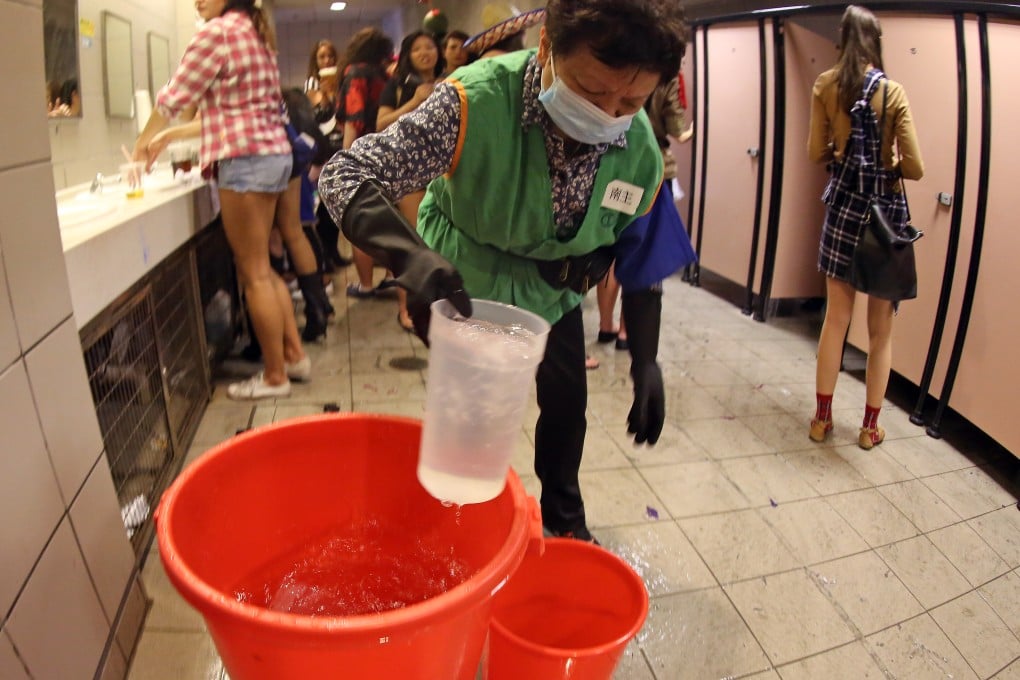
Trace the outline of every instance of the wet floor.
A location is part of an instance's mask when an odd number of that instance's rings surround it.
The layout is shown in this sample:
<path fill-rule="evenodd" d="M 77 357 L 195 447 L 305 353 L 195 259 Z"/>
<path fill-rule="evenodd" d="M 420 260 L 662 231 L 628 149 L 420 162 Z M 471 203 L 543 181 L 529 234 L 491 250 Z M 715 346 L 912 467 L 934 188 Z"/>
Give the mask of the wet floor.
<path fill-rule="evenodd" d="M 602 365 L 590 371 L 589 428 L 581 479 L 590 527 L 603 545 L 624 558 L 643 577 L 652 598 L 648 620 L 627 651 L 614 677 L 620 680 L 719 679 L 1020 678 L 1020 513 L 1017 509 L 1018 461 L 963 426 L 946 421 L 946 439 L 934 440 L 909 422 L 895 382 L 881 416 L 888 440 L 868 453 L 855 446 L 865 397 L 859 371 L 842 374 L 834 403 L 835 430 L 826 445 L 815 444 L 806 437 L 814 400 L 814 355 L 820 316 L 808 313 L 757 324 L 728 301 L 675 279 L 666 281 L 660 355 L 667 391 L 667 423 L 656 448 L 634 448 L 627 439 L 625 420 L 631 398 L 627 353 L 596 343 L 597 317 L 593 293 L 584 305 L 589 351 Z M 221 379 L 196 435 L 188 460 L 246 427 L 322 411 L 327 403 L 348 410 L 422 416 L 427 348 L 398 326 L 395 300 L 346 300 L 340 293 L 333 297 L 339 317 L 324 343 L 310 346 L 315 378 L 288 398 L 254 405 L 227 401 Z M 129 674 L 130 680 L 222 679 L 226 675 L 199 615 L 178 597 L 163 572 L 154 546 L 142 575 L 153 602 Z M 513 463 L 531 494 L 540 490 L 530 466 L 536 409 L 530 408 Z M 340 274 L 335 288 L 342 292 L 347 283 Z"/>

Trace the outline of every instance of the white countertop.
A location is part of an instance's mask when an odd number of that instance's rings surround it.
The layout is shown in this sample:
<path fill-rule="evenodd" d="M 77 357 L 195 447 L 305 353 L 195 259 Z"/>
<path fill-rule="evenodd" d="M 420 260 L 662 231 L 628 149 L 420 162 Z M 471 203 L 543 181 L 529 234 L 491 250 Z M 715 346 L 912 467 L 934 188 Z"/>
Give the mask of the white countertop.
<path fill-rule="evenodd" d="M 209 223 L 218 212 L 214 190 L 200 178 L 186 182 L 174 181 L 167 169 L 145 177 L 144 196 L 130 199 L 125 197 L 126 186 L 116 184 L 105 188 L 103 197 L 98 198 L 88 195 L 89 185 L 80 185 L 57 193 L 58 215 L 60 206 L 70 201 L 100 201 L 104 206 L 102 214 L 77 224 L 61 226 L 61 234 L 74 314 L 79 330 L 120 295 Z"/>

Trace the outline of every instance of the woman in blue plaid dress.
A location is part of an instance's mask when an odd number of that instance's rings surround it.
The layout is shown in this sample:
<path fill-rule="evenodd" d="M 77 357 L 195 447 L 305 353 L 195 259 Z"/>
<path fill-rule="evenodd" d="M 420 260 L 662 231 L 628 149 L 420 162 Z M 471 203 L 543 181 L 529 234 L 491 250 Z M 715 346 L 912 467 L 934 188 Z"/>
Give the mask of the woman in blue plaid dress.
<path fill-rule="evenodd" d="M 809 437 L 822 443 L 832 429 L 832 398 L 839 373 L 844 339 L 851 319 L 856 292 L 848 281 L 853 255 L 864 226 L 864 218 L 870 199 L 875 195 L 893 224 L 904 225 L 910 220 L 899 177 L 917 180 L 923 175 L 923 166 L 907 98 L 901 85 L 887 79 L 882 71 L 881 30 L 877 18 L 865 8 L 848 6 L 841 21 L 840 57 L 835 67 L 821 74 L 814 83 L 808 148 L 811 159 L 828 164 L 831 176 L 822 198 L 827 207 L 819 251 L 818 268 L 826 275 L 827 307 L 819 343 L 816 376 L 816 413 L 811 422 Z M 876 421 L 886 392 L 891 364 L 891 334 L 895 303 L 868 295 L 868 325 L 869 334 L 865 413 L 857 442 L 866 451 L 881 442 L 886 434 Z"/>

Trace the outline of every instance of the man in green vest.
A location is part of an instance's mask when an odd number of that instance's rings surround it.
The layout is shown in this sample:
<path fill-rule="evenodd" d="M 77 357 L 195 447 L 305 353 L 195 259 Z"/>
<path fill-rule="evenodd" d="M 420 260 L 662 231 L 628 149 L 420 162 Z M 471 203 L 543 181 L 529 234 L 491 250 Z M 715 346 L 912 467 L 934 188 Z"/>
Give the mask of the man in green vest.
<path fill-rule="evenodd" d="M 329 161 L 319 181 L 319 193 L 348 238 L 395 274 L 397 283 L 408 291 L 408 307 L 420 338 L 427 339 L 430 303 L 444 297 L 469 317 L 471 297 L 516 305 L 542 316 L 553 325 L 536 378 L 539 415 L 535 438 L 535 470 L 542 483 L 542 520 L 548 534 L 590 540 L 578 478 L 585 434 L 587 394 L 581 300 L 616 258 L 631 275 L 621 282 L 623 310 L 628 326 L 635 399 L 627 420 L 636 443 L 656 443 L 665 415 L 663 379 L 657 361 L 662 279 L 677 270 L 684 255 L 675 234 L 656 229 L 651 220 L 634 220 L 649 211 L 663 179 L 662 157 L 642 105 L 659 84 L 676 77 L 685 46 L 686 30 L 677 0 L 549 0 L 538 48 L 480 61 L 458 70 L 456 78 L 439 83 L 427 101 L 382 133 L 364 137 Z M 393 206 L 402 196 L 428 186 L 415 231 Z"/>

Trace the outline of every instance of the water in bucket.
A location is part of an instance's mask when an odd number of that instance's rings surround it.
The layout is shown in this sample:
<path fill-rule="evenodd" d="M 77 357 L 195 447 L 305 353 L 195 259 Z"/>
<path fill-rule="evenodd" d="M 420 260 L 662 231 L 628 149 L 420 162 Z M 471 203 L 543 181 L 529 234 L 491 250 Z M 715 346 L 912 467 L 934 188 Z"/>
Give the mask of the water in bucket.
<path fill-rule="evenodd" d="M 430 330 L 430 352 L 425 415 L 418 471 L 419 482 L 436 498 L 459 504 L 480 503 L 494 498 L 502 491 L 513 450 L 518 438 L 536 368 L 544 353 L 549 324 L 536 315 L 512 306 L 481 300 L 473 300 L 474 315 L 464 320 L 447 300 L 433 303 Z"/>
<path fill-rule="evenodd" d="M 449 544 L 425 537 L 408 537 L 403 528 L 372 521 L 332 528 L 324 534 L 284 553 L 244 578 L 232 591 L 237 601 L 282 612 L 313 616 L 351 616 L 380 613 L 409 606 L 446 592 L 469 578 L 475 572 L 454 554 Z"/>

